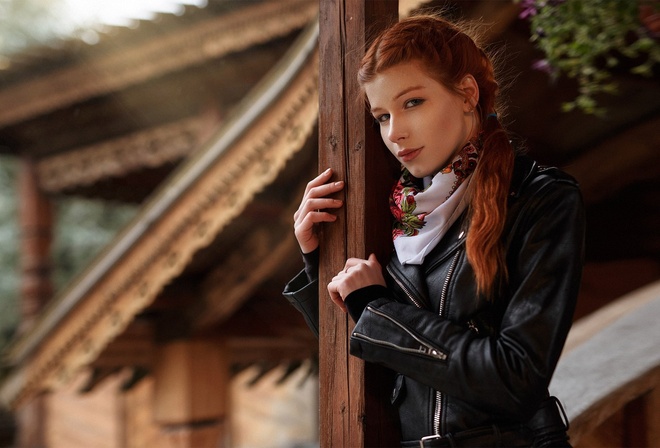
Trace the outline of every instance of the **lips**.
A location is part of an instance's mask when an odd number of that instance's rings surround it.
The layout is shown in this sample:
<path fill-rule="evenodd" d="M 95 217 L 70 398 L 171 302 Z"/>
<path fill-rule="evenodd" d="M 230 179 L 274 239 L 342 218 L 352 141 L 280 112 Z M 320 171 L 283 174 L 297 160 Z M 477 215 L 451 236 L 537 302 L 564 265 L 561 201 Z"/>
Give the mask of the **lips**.
<path fill-rule="evenodd" d="M 420 148 L 406 148 L 399 151 L 398 150 L 397 157 L 403 162 L 407 162 L 412 160 L 417 157 L 423 147 L 418 147 Z"/>

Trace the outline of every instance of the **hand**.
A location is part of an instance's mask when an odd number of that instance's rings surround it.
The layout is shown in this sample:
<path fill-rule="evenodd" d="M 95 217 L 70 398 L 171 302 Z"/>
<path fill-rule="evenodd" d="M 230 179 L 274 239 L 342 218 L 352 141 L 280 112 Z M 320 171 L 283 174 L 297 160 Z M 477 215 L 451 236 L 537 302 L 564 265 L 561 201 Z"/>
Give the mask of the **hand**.
<path fill-rule="evenodd" d="M 347 259 L 344 269 L 335 276 L 327 286 L 328 291 L 333 302 L 345 312 L 347 311 L 344 301 L 348 295 L 354 291 L 367 286 L 376 285 L 386 286 L 382 272 L 382 268 L 375 255 L 371 254 L 367 260 L 356 258 Z"/>
<path fill-rule="evenodd" d="M 319 241 L 317 229 L 319 223 L 328 222 L 334 222 L 337 218 L 337 216 L 324 210 L 329 209 L 337 209 L 343 205 L 343 201 L 326 197 L 342 190 L 344 186 L 344 182 L 340 181 L 328 183 L 332 175 L 332 170 L 328 169 L 308 183 L 300 205 L 294 216 L 294 233 L 303 254 L 307 254 L 315 250 L 319 245 Z"/>

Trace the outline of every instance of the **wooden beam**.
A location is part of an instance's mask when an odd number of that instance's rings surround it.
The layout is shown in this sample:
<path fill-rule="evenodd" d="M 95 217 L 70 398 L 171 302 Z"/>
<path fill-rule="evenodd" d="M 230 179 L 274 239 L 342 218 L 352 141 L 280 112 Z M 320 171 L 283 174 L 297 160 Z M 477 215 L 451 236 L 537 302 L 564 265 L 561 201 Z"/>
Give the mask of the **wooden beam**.
<path fill-rule="evenodd" d="M 104 347 L 138 314 L 151 304 L 166 285 L 189 265 L 194 255 L 209 245 L 264 187 L 271 184 L 289 159 L 304 146 L 314 126 L 318 104 L 317 87 L 317 28 L 310 26 L 277 68 L 237 108 L 235 114 L 209 143 L 181 166 L 165 188 L 152 196 L 139 215 L 114 241 L 111 249 L 95 260 L 81 276 L 62 292 L 60 300 L 42 316 L 32 330 L 6 350 L 7 360 L 18 367 L 7 374 L 0 385 L 0 400 L 14 408 L 43 388 L 55 389 L 69 382 L 79 368 L 93 361 Z"/>
<path fill-rule="evenodd" d="M 325 286 L 342 267 L 349 256 L 364 257 L 374 251 L 383 264 L 390 252 L 387 199 L 387 192 L 392 184 L 387 175 L 389 158 L 372 127 L 365 108 L 358 99 L 359 93 L 356 77 L 358 65 L 364 51 L 367 32 L 372 33 L 398 18 L 398 1 L 385 2 L 374 0 L 341 0 L 333 2 L 320 1 L 320 51 L 319 170 L 332 167 L 338 179 L 346 180 L 346 205 L 333 225 L 326 227 L 322 236 L 320 278 L 320 442 L 322 447 L 351 446 L 393 446 L 398 444 L 398 436 L 391 431 L 395 426 L 386 414 L 385 406 L 379 399 L 388 397 L 389 393 L 380 390 L 383 373 L 348 355 L 349 333 L 353 324 L 328 299 Z"/>
<path fill-rule="evenodd" d="M 271 362 L 277 364 L 294 361 L 301 361 L 313 358 L 317 353 L 317 349 L 316 344 L 311 341 L 293 337 L 248 337 L 233 337 L 227 338 L 226 344 L 232 364 L 243 365 L 253 364 L 261 362 Z"/>
<path fill-rule="evenodd" d="M 41 115 L 66 106 L 120 90 L 155 77 L 160 76 L 236 52 L 287 34 L 306 25 L 315 16 L 316 4 L 307 0 L 281 0 L 274 2 L 264 2 L 238 9 L 228 14 L 195 25 L 178 32 L 156 38 L 139 45 L 130 45 L 119 51 L 64 68 L 44 76 L 22 82 L 0 91 L 0 126 L 6 126 Z"/>
<path fill-rule="evenodd" d="M 631 127 L 606 140 L 601 144 L 583 153 L 575 160 L 565 167 L 566 171 L 577 179 L 580 183 L 581 190 L 586 202 L 590 204 L 601 201 L 618 191 L 640 180 L 649 180 L 658 179 L 660 175 L 660 136 L 657 130 L 660 126 L 660 117 L 655 116 Z"/>
<path fill-rule="evenodd" d="M 140 319 L 134 319 L 127 328 L 108 344 L 98 357 L 89 365 L 93 368 L 102 369 L 116 369 L 128 366 L 137 366 L 149 369 L 153 368 L 154 358 L 156 351 L 155 334 L 155 330 L 152 322 Z"/>
<path fill-rule="evenodd" d="M 580 439 L 584 436 L 597 431 L 600 424 L 625 407 L 629 403 L 647 392 L 660 388 L 660 352 L 655 341 L 660 340 L 660 328 L 655 323 L 656 316 L 660 313 L 660 280 L 641 290 L 639 294 L 650 295 L 651 300 L 603 327 L 587 340 L 576 346 L 561 357 L 550 385 L 550 393 L 561 398 L 571 425 L 569 433 L 572 441 L 577 447 L 581 445 Z M 618 366 L 625 366 L 625 369 L 612 369 L 614 359 Z"/>

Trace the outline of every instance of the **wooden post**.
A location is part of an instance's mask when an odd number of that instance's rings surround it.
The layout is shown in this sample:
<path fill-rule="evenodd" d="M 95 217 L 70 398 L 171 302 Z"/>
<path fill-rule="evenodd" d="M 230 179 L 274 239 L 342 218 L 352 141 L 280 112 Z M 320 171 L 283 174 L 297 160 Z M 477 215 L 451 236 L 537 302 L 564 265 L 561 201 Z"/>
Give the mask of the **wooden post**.
<path fill-rule="evenodd" d="M 53 219 L 51 202 L 39 188 L 34 161 L 28 157 L 23 157 L 20 162 L 20 170 L 18 178 L 20 246 L 20 272 L 21 280 L 20 309 L 21 313 L 18 333 L 24 333 L 30 329 L 43 307 L 51 297 L 53 292 L 51 277 L 50 249 L 52 240 Z M 35 397 L 16 411 L 18 431 L 18 447 L 47 446 L 45 428 L 48 396 L 45 392 Z"/>
<path fill-rule="evenodd" d="M 23 332 L 29 329 L 43 307 L 52 295 L 50 252 L 53 222 L 51 202 L 39 188 L 36 170 L 33 159 L 22 157 L 18 182 L 19 200 L 20 250 L 21 276 L 21 316 L 20 331 Z"/>
<path fill-rule="evenodd" d="M 224 344 L 213 341 L 199 341 L 188 340 L 169 342 L 160 348 L 155 364 L 154 373 L 154 420 L 160 427 L 158 446 L 170 448 L 198 448 L 219 446 L 226 435 L 226 419 L 228 410 L 229 362 L 227 351 Z"/>
<path fill-rule="evenodd" d="M 322 447 L 396 446 L 399 442 L 395 422 L 386 405 L 390 392 L 385 371 L 348 355 L 349 336 L 353 325 L 349 318 L 335 307 L 328 298 L 326 285 L 343 266 L 348 256 L 365 258 L 373 251 L 383 265 L 388 260 L 391 249 L 388 203 L 388 193 L 394 180 L 395 164 L 372 127 L 373 120 L 360 100 L 356 75 L 359 62 L 363 54 L 368 35 L 398 20 L 398 1 L 364 0 L 320 1 L 320 64 L 319 169 L 333 168 L 337 179 L 346 180 L 345 207 L 339 212 L 337 221 L 323 230 L 321 249 L 320 284 L 320 443 Z"/>

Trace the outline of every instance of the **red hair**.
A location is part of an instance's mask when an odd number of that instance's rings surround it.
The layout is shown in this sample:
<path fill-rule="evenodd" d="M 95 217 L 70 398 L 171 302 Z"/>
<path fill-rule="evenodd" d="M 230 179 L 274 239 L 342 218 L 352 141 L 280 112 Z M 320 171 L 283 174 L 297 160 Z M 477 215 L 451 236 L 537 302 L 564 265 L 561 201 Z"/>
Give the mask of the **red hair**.
<path fill-rule="evenodd" d="M 474 39 L 456 25 L 436 16 L 422 15 L 408 18 L 393 25 L 376 38 L 369 48 L 362 60 L 358 74 L 358 81 L 362 87 L 384 70 L 401 63 L 415 61 L 421 62 L 430 76 L 458 95 L 464 96 L 464 92 L 457 87 L 467 74 L 474 76 L 479 88 L 479 99 L 475 108 L 481 143 L 479 161 L 472 180 L 474 187 L 469 209 L 469 225 L 466 244 L 467 257 L 475 273 L 478 292 L 491 299 L 507 280 L 507 270 L 501 236 L 505 224 L 507 201 L 512 174 L 515 154 L 507 134 L 493 114 L 496 110 L 499 87 L 495 79 L 493 63 L 484 50 L 477 45 Z"/>

